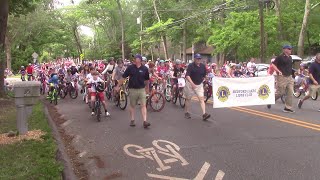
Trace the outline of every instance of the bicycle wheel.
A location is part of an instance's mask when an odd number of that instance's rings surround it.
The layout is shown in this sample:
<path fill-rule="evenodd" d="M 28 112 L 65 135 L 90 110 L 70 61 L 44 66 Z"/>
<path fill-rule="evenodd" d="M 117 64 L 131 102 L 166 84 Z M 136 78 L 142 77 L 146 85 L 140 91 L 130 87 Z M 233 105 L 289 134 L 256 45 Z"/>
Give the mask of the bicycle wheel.
<path fill-rule="evenodd" d="M 183 96 L 183 89 L 180 89 L 179 92 L 179 103 L 182 108 L 186 107 L 185 106 L 185 102 L 186 100 Z"/>
<path fill-rule="evenodd" d="M 293 96 L 297 98 L 299 98 L 301 96 L 301 92 L 299 88 L 300 88 L 300 86 L 296 86 L 295 84 L 294 89 Z"/>
<path fill-rule="evenodd" d="M 69 91 L 65 88 L 67 87 L 61 87 L 63 88 L 59 88 L 58 90 L 60 98 L 64 99 L 66 96 L 68 92 Z"/>
<path fill-rule="evenodd" d="M 69 92 L 69 94 L 72 99 L 76 99 L 78 95 L 78 92 L 76 88 L 72 87 Z"/>
<path fill-rule="evenodd" d="M 54 98 L 54 104 L 57 105 L 58 103 L 58 95 L 56 91 L 55 90 L 53 94 Z"/>
<path fill-rule="evenodd" d="M 176 104 L 179 94 L 178 89 L 177 87 L 173 92 L 173 96 L 172 101 L 173 104 Z"/>
<path fill-rule="evenodd" d="M 319 94 L 318 90 L 314 96 L 311 96 L 312 100 L 317 100 L 318 96 L 318 92 Z"/>
<path fill-rule="evenodd" d="M 120 91 L 120 96 L 118 100 L 118 104 L 121 110 L 125 110 L 127 105 L 127 96 L 125 92 L 124 91 Z"/>
<path fill-rule="evenodd" d="M 101 103 L 99 99 L 96 103 L 95 111 L 98 123 L 99 122 L 101 121 Z"/>
<path fill-rule="evenodd" d="M 166 86 L 168 87 L 164 89 L 164 93 L 166 101 L 169 102 L 171 101 L 171 87 L 170 86 Z"/>
<path fill-rule="evenodd" d="M 159 112 L 163 109 L 165 104 L 165 100 L 164 96 L 160 93 L 158 92 L 156 92 L 149 97 L 149 101 L 150 105 L 153 110 L 153 111 L 158 112 Z"/>

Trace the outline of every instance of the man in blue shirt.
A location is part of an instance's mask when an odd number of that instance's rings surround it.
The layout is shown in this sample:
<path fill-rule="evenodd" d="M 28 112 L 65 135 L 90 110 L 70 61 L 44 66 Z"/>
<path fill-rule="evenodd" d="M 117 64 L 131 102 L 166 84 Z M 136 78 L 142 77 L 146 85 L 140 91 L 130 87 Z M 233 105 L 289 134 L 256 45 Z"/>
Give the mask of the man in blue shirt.
<path fill-rule="evenodd" d="M 304 101 L 308 99 L 312 96 L 315 96 L 318 91 L 320 88 L 320 53 L 317 53 L 315 61 L 311 64 L 309 69 L 310 85 L 308 94 L 302 100 L 300 99 L 299 98 L 298 107 L 301 108 Z M 318 111 L 320 112 L 320 108 Z"/>
<path fill-rule="evenodd" d="M 131 119 L 130 126 L 134 127 L 135 125 L 135 105 L 139 102 L 140 102 L 141 108 L 141 112 L 143 119 L 143 124 L 144 128 L 149 128 L 150 124 L 147 120 L 146 99 L 146 95 L 149 91 L 149 73 L 148 68 L 142 65 L 142 56 L 138 54 L 134 57 L 135 59 L 134 64 L 128 66 L 124 73 L 122 77 L 123 78 L 119 80 L 117 87 L 115 88 L 118 92 L 120 87 L 123 83 L 125 78 L 130 77 L 129 84 L 128 83 L 130 94 L 129 93 L 130 104 L 129 108 Z"/>

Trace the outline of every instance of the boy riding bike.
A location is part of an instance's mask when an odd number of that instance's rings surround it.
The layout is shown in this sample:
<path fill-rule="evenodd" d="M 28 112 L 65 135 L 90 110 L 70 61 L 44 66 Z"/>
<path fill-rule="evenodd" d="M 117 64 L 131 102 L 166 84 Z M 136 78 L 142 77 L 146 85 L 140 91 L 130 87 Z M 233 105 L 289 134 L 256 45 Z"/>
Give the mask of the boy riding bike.
<path fill-rule="evenodd" d="M 88 80 L 87 84 L 89 89 L 90 89 L 91 105 L 92 110 L 91 115 L 93 115 L 95 114 L 94 109 L 94 105 L 96 100 L 96 96 L 98 96 L 100 99 L 103 105 L 105 111 L 105 115 L 108 116 L 110 116 L 110 113 L 108 112 L 106 107 L 107 107 L 103 90 L 101 93 L 101 89 L 105 90 L 104 89 L 104 82 L 101 78 L 97 77 L 99 76 L 99 73 L 96 71 L 95 71 L 91 73 L 92 77 L 92 78 Z"/>

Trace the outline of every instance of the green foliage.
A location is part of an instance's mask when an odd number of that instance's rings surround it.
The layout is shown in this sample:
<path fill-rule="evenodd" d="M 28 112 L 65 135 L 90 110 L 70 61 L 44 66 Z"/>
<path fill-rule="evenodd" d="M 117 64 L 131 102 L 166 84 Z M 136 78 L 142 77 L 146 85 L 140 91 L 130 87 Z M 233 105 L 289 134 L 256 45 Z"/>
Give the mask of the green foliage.
<path fill-rule="evenodd" d="M 186 42 L 188 49 L 193 43 L 204 42 L 215 46 L 215 54 L 224 53 L 228 56 L 240 60 L 245 60 L 251 57 L 259 57 L 260 41 L 260 26 L 258 10 L 258 2 L 254 0 L 169 0 L 164 1 L 160 0 L 155 1 L 161 21 L 159 22 L 155 14 L 152 0 L 120 0 L 123 10 L 125 29 L 125 51 L 126 57 L 130 57 L 130 53 L 139 51 L 141 42 L 145 53 L 149 55 L 159 51 L 155 48 L 161 44 L 161 36 L 166 36 L 170 54 L 180 55 L 180 50 L 183 40 L 183 27 L 185 27 L 187 35 Z M 116 1 L 95 0 L 83 1 L 79 4 L 58 9 L 52 9 L 52 0 L 34 0 L 30 1 L 24 0 L 10 0 L 12 13 L 10 17 L 8 32 L 11 44 L 13 68 L 16 69 L 31 60 L 31 54 L 36 51 L 40 56 L 41 61 L 53 60 L 58 57 L 79 56 L 81 50 L 84 54 L 86 59 L 105 59 L 111 56 L 121 57 L 121 36 L 120 15 Z M 289 43 L 296 46 L 298 41 L 304 10 L 304 1 L 298 0 L 281 0 L 281 19 L 277 18 L 275 9 L 264 9 L 267 52 L 268 56 L 279 53 L 282 44 Z M 306 51 L 319 44 L 320 29 L 318 28 L 320 5 L 311 11 L 305 43 Z M 81 33 L 80 26 L 90 27 L 94 32 L 94 37 L 89 37 Z M 135 20 L 142 15 L 143 28 L 141 33 L 140 26 Z M 283 40 L 279 39 L 280 33 L 278 29 L 279 19 L 281 23 Z M 216 11 L 212 10 L 227 1 L 225 6 Z M 311 0 L 314 5 L 318 0 Z M 22 7 L 27 7 L 24 12 Z M 142 42 L 139 41 L 142 34 Z M 19 16 L 16 14 L 24 14 Z"/>

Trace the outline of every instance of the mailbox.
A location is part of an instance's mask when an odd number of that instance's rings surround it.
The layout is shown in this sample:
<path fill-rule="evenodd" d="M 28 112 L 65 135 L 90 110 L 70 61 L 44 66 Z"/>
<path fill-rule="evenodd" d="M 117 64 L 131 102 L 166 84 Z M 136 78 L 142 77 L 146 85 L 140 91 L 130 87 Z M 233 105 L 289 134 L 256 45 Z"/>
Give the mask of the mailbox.
<path fill-rule="evenodd" d="M 40 95 L 40 82 L 32 81 L 23 81 L 21 82 L 15 82 L 14 85 L 15 100 L 15 104 L 17 108 L 17 128 L 20 134 L 25 135 L 28 131 L 28 125 L 27 120 L 32 111 L 32 106 L 38 102 Z"/>

